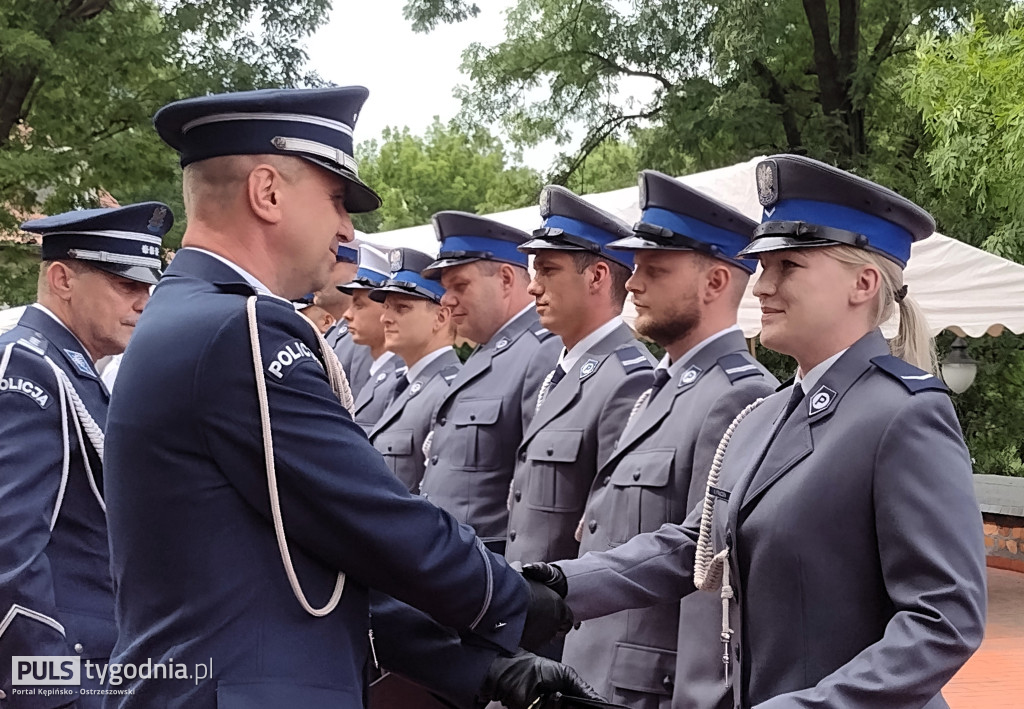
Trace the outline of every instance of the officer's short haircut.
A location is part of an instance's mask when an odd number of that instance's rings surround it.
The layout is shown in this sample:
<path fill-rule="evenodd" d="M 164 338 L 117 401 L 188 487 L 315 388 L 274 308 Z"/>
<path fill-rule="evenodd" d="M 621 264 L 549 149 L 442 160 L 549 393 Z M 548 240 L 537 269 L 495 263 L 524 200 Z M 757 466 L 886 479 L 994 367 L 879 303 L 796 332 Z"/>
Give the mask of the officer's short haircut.
<path fill-rule="evenodd" d="M 506 265 L 512 267 L 515 271 L 517 279 L 524 279 L 528 283 L 530 279 L 528 270 L 521 266 L 514 264 L 483 259 L 474 262 L 482 275 L 486 277 L 492 277 L 497 275 L 501 266 Z"/>
<path fill-rule="evenodd" d="M 88 263 L 75 259 L 61 259 L 57 260 L 43 260 L 41 263 L 37 283 L 37 298 L 44 293 L 48 293 L 47 276 L 47 272 L 50 266 L 55 263 L 62 263 L 77 274 L 92 268 Z"/>
<path fill-rule="evenodd" d="M 598 254 L 584 251 L 572 251 L 572 257 L 577 273 L 582 274 L 586 269 L 595 265 L 600 262 L 607 264 L 611 277 L 611 290 L 610 295 L 612 303 L 620 313 L 623 308 L 627 292 L 625 285 L 632 273 L 629 269 Z"/>

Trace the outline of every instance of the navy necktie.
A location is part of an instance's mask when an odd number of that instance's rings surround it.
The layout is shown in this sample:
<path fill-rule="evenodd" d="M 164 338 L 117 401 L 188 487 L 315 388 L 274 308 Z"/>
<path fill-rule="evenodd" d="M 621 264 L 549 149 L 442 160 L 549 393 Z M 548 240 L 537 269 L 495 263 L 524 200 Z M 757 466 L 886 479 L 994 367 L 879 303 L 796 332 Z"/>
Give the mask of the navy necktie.
<path fill-rule="evenodd" d="M 398 379 L 393 391 L 391 399 L 393 401 L 397 399 L 405 390 L 409 386 L 409 381 L 405 373 L 397 373 Z"/>
<path fill-rule="evenodd" d="M 672 378 L 667 368 L 660 368 L 655 370 L 654 379 L 651 388 L 651 395 L 652 397 Z"/>
<path fill-rule="evenodd" d="M 793 384 L 793 391 L 791 392 L 791 396 L 787 404 L 782 420 L 783 421 L 788 419 L 796 409 L 804 398 L 805 394 L 803 388 L 799 382 Z"/>
<path fill-rule="evenodd" d="M 560 381 L 566 376 L 566 372 L 560 364 L 555 367 L 552 375 L 548 389 L 549 391 Z"/>

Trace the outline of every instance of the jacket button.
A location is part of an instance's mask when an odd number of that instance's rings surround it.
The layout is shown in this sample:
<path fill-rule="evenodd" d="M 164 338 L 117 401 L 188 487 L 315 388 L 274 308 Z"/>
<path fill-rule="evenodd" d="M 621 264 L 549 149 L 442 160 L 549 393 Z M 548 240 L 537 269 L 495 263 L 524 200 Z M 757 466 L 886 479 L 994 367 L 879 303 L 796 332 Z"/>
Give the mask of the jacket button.
<path fill-rule="evenodd" d="M 674 684 L 672 676 L 667 675 L 663 678 L 662 683 L 665 688 L 671 692 L 673 688 Z"/>
<path fill-rule="evenodd" d="M 438 457 L 437 455 L 433 455 L 431 458 L 431 464 L 436 465 L 438 461 Z"/>
<path fill-rule="evenodd" d="M 446 425 L 447 419 L 446 417 L 442 416 L 439 420 L 438 422 L 440 426 L 442 426 Z"/>
<path fill-rule="evenodd" d="M 638 471 L 634 472 L 632 477 L 634 481 L 639 481 L 641 477 L 641 473 L 638 469 Z"/>
<path fill-rule="evenodd" d="M 6 699 L 6 693 L 2 690 L 0 690 L 0 700 Z"/>
<path fill-rule="evenodd" d="M 475 421 L 476 420 L 476 416 L 475 414 L 471 414 L 469 417 L 469 418 L 471 421 Z"/>
<path fill-rule="evenodd" d="M 554 450 L 553 448 L 548 448 L 546 452 L 547 455 L 549 456 L 553 456 Z"/>
<path fill-rule="evenodd" d="M 593 533 L 595 532 L 598 525 L 597 524 L 596 520 L 591 520 L 588 525 L 589 530 L 592 534 Z"/>
<path fill-rule="evenodd" d="M 514 493 L 514 500 L 518 503 L 521 499 L 521 491 L 517 489 Z"/>
<path fill-rule="evenodd" d="M 387 448 L 389 452 L 392 451 L 392 445 L 389 444 L 387 447 Z"/>
<path fill-rule="evenodd" d="M 81 643 L 77 643 L 74 645 L 74 649 L 76 653 L 80 654 L 83 652 L 84 648 L 82 644 Z"/>
<path fill-rule="evenodd" d="M 509 541 L 515 541 L 517 535 L 515 530 L 511 530 L 509 533 Z"/>
<path fill-rule="evenodd" d="M 602 479 L 601 484 L 603 486 L 607 486 L 611 481 L 611 475 L 607 475 Z"/>

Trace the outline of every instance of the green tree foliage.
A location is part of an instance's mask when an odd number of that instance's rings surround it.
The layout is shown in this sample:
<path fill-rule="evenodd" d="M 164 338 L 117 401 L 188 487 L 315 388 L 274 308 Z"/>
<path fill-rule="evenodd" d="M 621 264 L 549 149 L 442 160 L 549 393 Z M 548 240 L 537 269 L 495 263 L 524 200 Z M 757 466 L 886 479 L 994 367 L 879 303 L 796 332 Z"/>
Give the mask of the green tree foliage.
<path fill-rule="evenodd" d="M 1007 14 L 1005 25 L 994 32 L 980 16 L 966 30 L 945 39 L 929 34 L 916 50 L 916 64 L 905 92 L 909 101 L 920 110 L 930 143 L 923 153 L 935 183 L 946 200 L 954 199 L 966 212 L 962 221 L 981 220 L 989 229 L 981 247 L 1024 264 L 1024 89 L 1024 13 L 1019 8 Z"/>
<path fill-rule="evenodd" d="M 158 108 L 172 100 L 211 92 L 318 83 L 317 76 L 304 73 L 305 56 L 300 42 L 325 20 L 330 0 L 9 0 L 0 6 L 0 228 L 10 228 L 27 214 L 98 205 L 100 190 L 109 191 L 121 204 L 148 198 L 169 202 L 183 224 L 179 174 L 174 153 L 160 142 L 149 121 Z M 180 238 L 180 225 L 171 240 Z"/>
<path fill-rule="evenodd" d="M 637 184 L 637 174 L 643 167 L 640 162 L 638 150 L 633 143 L 613 139 L 606 140 L 587 156 L 569 178 L 566 185 L 570 189 L 579 194 L 602 192 L 633 186 Z"/>
<path fill-rule="evenodd" d="M 443 124 L 436 118 L 423 137 L 412 135 L 408 128 L 389 128 L 384 131 L 381 142 L 369 141 L 359 145 L 360 176 L 382 194 L 383 207 L 369 214 L 354 216 L 356 228 L 368 233 L 425 224 L 435 212 L 448 209 L 480 213 L 487 213 L 536 204 L 543 181 L 537 171 L 513 164 L 501 142 L 483 128 Z"/>
<path fill-rule="evenodd" d="M 36 295 L 36 285 L 39 271 L 40 257 L 38 246 L 0 242 L 0 307 L 23 305 L 34 302 Z"/>
<path fill-rule="evenodd" d="M 868 165 L 879 134 L 890 130 L 893 93 L 889 84 L 919 37 L 928 31 L 945 35 L 976 8 L 1005 8 L 1009 0 L 706 0 L 637 0 L 628 4 L 603 0 L 519 0 L 506 17 L 506 40 L 495 46 L 471 45 L 464 54 L 464 67 L 472 82 L 460 94 L 469 117 L 500 124 L 518 144 L 533 145 L 550 138 L 568 146 L 582 125 L 586 137 L 560 160 L 555 180 L 565 181 L 606 138 L 645 128 L 636 138 L 641 164 L 675 174 L 726 164 L 761 153 L 781 151 L 807 153 L 851 169 Z M 466 2 L 433 2 L 439 21 L 466 10 Z M 883 149 L 906 149 L 908 145 L 882 143 Z"/>

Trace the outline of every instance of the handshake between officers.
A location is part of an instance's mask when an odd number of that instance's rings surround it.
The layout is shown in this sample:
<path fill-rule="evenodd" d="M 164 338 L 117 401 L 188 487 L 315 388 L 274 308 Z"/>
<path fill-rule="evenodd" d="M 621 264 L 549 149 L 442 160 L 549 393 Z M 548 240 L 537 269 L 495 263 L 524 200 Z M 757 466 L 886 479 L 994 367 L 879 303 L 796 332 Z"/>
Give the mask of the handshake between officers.
<path fill-rule="evenodd" d="M 125 666 L 164 663 L 213 665 L 206 680 L 140 679 L 122 685 L 133 693 L 107 697 L 105 707 L 347 708 L 363 707 L 366 679 L 373 664 L 418 680 L 454 706 L 479 706 L 492 700 L 523 709 L 547 693 L 596 698 L 569 668 L 528 653 L 571 627 L 572 617 L 558 593 L 524 578 L 484 546 L 469 527 L 405 488 L 352 419 L 352 392 L 331 348 L 287 300 L 327 286 L 340 244 L 354 238 L 350 214 L 379 208 L 380 197 L 358 178 L 352 129 L 368 92 L 360 87 L 303 90 L 266 90 L 183 100 L 164 107 L 154 118 L 158 132 L 181 156 L 187 227 L 182 247 L 155 290 L 125 355 L 107 420 L 105 486 L 118 631 L 111 661 Z"/>

